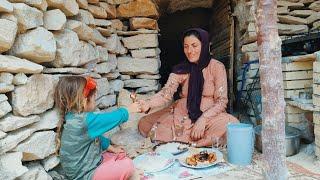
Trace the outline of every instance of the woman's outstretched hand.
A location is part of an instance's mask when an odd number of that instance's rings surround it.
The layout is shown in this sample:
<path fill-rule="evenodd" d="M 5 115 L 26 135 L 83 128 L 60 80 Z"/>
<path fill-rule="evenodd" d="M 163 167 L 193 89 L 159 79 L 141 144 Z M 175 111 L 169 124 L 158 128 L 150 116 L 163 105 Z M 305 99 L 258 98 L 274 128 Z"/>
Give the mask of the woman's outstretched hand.
<path fill-rule="evenodd" d="M 190 136 L 191 139 L 195 141 L 202 139 L 204 136 L 206 124 L 204 120 L 205 119 L 200 119 L 196 121 L 192 129 Z"/>
<path fill-rule="evenodd" d="M 145 100 L 138 100 L 138 104 L 139 103 L 141 108 L 141 112 L 147 112 L 150 108 L 150 107 L 146 102 Z"/>
<path fill-rule="evenodd" d="M 136 103 L 133 103 L 129 105 L 128 104 L 128 108 L 127 106 L 129 112 L 132 113 L 142 112 L 141 111 L 141 106 L 139 102 L 134 102 Z"/>

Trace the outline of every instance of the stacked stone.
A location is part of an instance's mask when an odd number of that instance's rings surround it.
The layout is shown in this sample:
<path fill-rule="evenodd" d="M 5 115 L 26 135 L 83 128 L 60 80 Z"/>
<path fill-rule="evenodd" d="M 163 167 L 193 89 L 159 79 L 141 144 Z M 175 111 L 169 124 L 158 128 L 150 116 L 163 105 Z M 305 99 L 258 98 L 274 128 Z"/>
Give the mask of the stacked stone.
<path fill-rule="evenodd" d="M 282 58 L 283 64 L 282 62 L 283 79 L 284 95 L 286 103 L 285 112 L 286 119 L 286 123 L 290 126 L 298 128 L 302 133 L 301 137 L 305 139 L 310 142 L 314 140 L 313 136 L 312 115 L 312 108 L 301 107 L 309 105 L 312 107 L 312 98 L 311 100 L 313 77 L 313 62 L 315 59 L 315 54 L 309 54 L 307 55 L 285 57 Z"/>
<path fill-rule="evenodd" d="M 158 90 L 158 84 L 159 54 L 157 37 L 158 29 L 156 19 L 158 15 L 157 9 L 151 0 L 106 0 L 102 1 L 96 0 L 69 0 L 65 1 L 57 0 L 1 0 L 0 5 L 0 154 L 0 179 L 50 179 L 58 174 L 52 169 L 59 164 L 59 158 L 55 155 L 56 145 L 56 129 L 60 116 L 58 110 L 54 108 L 53 94 L 59 77 L 69 75 L 91 75 L 98 83 L 97 101 L 98 109 L 103 110 L 117 105 L 118 94 L 124 87 L 133 89 L 140 93 L 146 93 Z"/>
<path fill-rule="evenodd" d="M 123 5 L 121 1 L 115 1 L 116 4 L 120 4 L 117 9 L 117 16 L 124 22 L 122 23 L 128 26 L 122 26 L 123 30 L 128 29 L 127 33 L 123 31 L 118 31 L 118 35 L 119 35 L 124 47 L 129 51 L 122 54 L 118 58 L 118 70 L 120 73 L 120 79 L 124 81 L 124 86 L 127 90 L 142 94 L 151 94 L 159 90 L 159 86 L 158 79 L 160 79 L 159 71 L 160 63 L 159 55 L 160 53 L 158 39 L 158 30 L 157 19 L 159 16 L 156 5 L 151 0 L 139 0 L 137 1 L 133 1 Z M 143 8 L 143 11 L 139 10 Z"/>
<path fill-rule="evenodd" d="M 305 33 L 319 28 L 320 16 L 319 10 L 320 5 L 319 1 L 313 0 L 288 0 L 286 1 L 277 1 L 278 27 L 280 37 L 283 41 L 288 36 L 293 36 L 300 33 Z M 291 97 L 298 97 L 300 92 L 312 92 L 312 61 L 314 61 L 314 57 L 313 53 L 308 55 L 301 56 L 283 57 L 282 60 L 282 68 L 284 76 L 284 85 L 286 102 L 291 101 Z M 240 63 L 250 63 L 253 61 L 258 59 L 257 38 L 254 15 L 253 1 L 247 0 L 245 1 L 239 1 L 235 9 L 235 13 L 239 20 L 240 30 L 240 51 L 238 60 Z M 311 122 L 309 113 L 307 111 L 294 107 L 290 105 L 286 105 L 286 119 L 289 124 L 302 130 L 304 139 L 312 140 L 312 131 L 309 127 Z M 256 71 L 257 65 L 252 64 L 246 73 L 247 82 L 244 87 L 254 81 L 252 78 Z M 249 109 L 248 113 L 252 120 L 256 121 L 253 116 L 253 109 Z M 238 72 L 238 81 L 240 81 L 242 76 L 243 70 L 239 69 Z M 240 90 L 239 82 L 237 89 Z M 244 94 L 246 93 L 246 89 L 244 89 Z"/>
<path fill-rule="evenodd" d="M 313 77 L 313 103 L 315 107 L 319 107 L 316 109 L 320 109 L 320 52 L 314 54 L 316 54 L 316 60 L 313 65 L 313 72 L 314 70 Z M 314 131 L 315 137 L 315 152 L 317 157 L 320 158 L 320 111 L 315 111 L 313 114 Z"/>

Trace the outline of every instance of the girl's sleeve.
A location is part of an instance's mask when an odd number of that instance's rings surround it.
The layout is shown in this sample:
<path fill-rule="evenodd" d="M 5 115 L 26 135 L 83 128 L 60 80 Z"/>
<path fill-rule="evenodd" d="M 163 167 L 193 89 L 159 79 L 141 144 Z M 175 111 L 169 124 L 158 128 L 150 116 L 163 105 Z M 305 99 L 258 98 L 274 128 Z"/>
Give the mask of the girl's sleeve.
<path fill-rule="evenodd" d="M 220 63 L 215 63 L 213 67 L 211 72 L 213 73 L 214 79 L 215 88 L 214 93 L 214 105 L 205 111 L 203 113 L 201 117 L 207 119 L 216 115 L 222 112 L 224 112 L 227 106 L 228 101 L 227 86 L 227 77 L 225 68 L 223 64 L 219 62 Z"/>
<path fill-rule="evenodd" d="M 105 137 L 102 135 L 100 136 L 99 136 L 101 143 L 102 150 L 107 150 L 108 146 L 109 148 L 110 143 L 110 139 Z"/>
<path fill-rule="evenodd" d="M 116 110 L 111 112 L 102 112 L 104 113 L 96 112 L 91 112 L 87 113 L 86 119 L 86 123 L 87 123 L 89 137 L 94 139 L 95 138 L 101 135 L 119 125 L 127 121 L 129 117 L 128 109 L 124 108 L 120 108 Z"/>
<path fill-rule="evenodd" d="M 146 102 L 151 108 L 161 106 L 171 101 L 173 98 L 174 93 L 176 92 L 179 86 L 179 85 L 182 81 L 182 76 L 174 73 L 171 73 L 164 87 L 156 94 L 149 98 Z"/>

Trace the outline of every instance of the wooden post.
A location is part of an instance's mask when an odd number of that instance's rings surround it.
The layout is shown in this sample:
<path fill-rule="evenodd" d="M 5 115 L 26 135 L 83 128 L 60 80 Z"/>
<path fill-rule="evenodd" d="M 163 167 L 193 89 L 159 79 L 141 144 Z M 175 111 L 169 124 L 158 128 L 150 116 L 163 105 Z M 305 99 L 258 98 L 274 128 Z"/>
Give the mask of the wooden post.
<path fill-rule="evenodd" d="M 281 39 L 279 38 L 277 26 L 277 0 L 257 0 L 257 10 L 256 24 L 257 32 L 257 40 L 259 53 L 260 73 L 260 77 L 262 100 L 262 142 L 264 165 L 264 174 L 266 179 L 271 180 L 282 180 L 287 179 L 287 174 L 285 150 L 285 117 L 284 110 L 285 106 L 283 86 L 283 79 L 281 65 Z"/>

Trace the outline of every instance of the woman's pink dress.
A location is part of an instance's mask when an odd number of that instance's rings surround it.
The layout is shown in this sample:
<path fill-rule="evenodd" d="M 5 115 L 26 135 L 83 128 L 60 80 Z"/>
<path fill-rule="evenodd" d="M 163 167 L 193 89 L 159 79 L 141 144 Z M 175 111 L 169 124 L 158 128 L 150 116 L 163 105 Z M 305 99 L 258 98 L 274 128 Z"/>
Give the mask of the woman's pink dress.
<path fill-rule="evenodd" d="M 227 79 L 225 67 L 222 63 L 216 60 L 211 60 L 208 66 L 202 70 L 204 78 L 203 90 L 201 104 L 200 108 L 203 113 L 199 119 L 204 119 L 206 123 L 205 133 L 204 137 L 196 142 L 192 141 L 190 135 L 193 125 L 188 117 L 187 104 L 189 74 L 177 74 L 171 73 L 165 86 L 156 94 L 147 100 L 146 102 L 151 108 L 163 105 L 171 101 L 175 92 L 176 92 L 179 85 L 182 85 L 182 92 L 180 95 L 181 98 L 175 102 L 170 106 L 159 111 L 146 116 L 141 119 L 139 123 L 139 130 L 143 136 L 151 136 L 153 140 L 168 142 L 171 141 L 178 141 L 190 143 L 195 143 L 199 146 L 211 146 L 213 142 L 212 139 L 220 138 L 220 143 L 225 143 L 226 127 L 228 123 L 235 122 L 239 122 L 236 118 L 229 114 L 225 111 L 228 102 L 227 91 Z"/>

